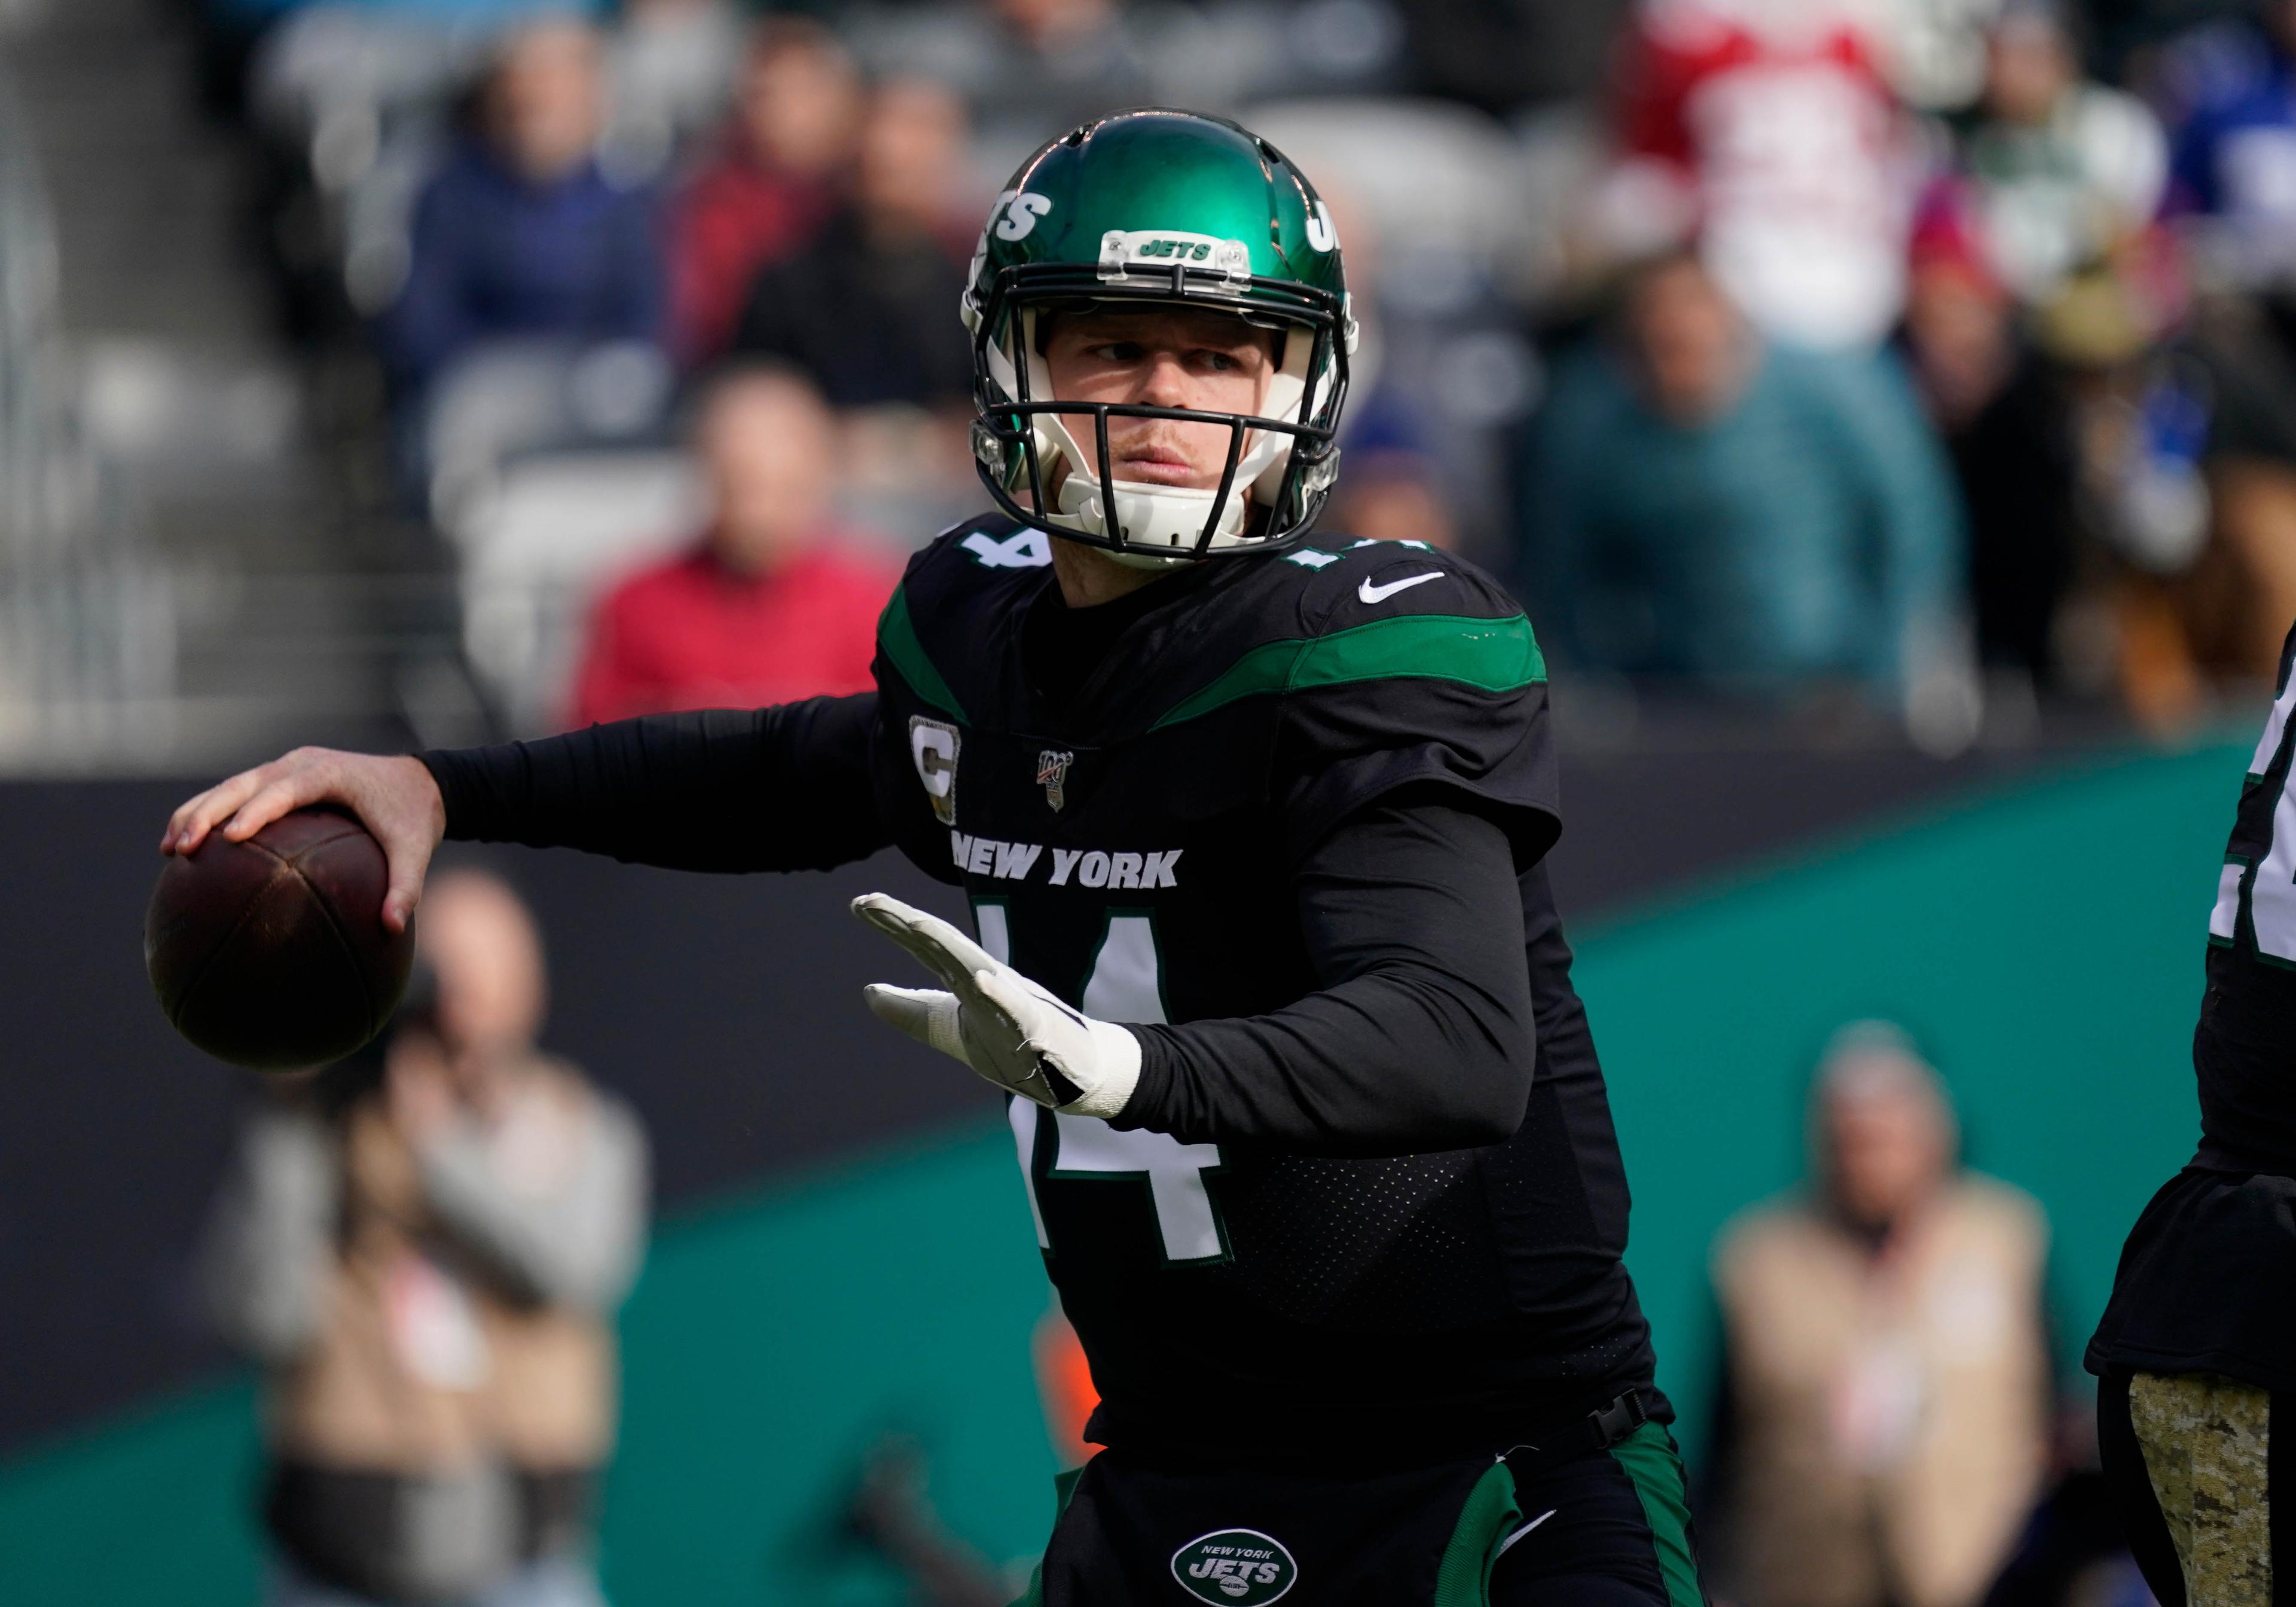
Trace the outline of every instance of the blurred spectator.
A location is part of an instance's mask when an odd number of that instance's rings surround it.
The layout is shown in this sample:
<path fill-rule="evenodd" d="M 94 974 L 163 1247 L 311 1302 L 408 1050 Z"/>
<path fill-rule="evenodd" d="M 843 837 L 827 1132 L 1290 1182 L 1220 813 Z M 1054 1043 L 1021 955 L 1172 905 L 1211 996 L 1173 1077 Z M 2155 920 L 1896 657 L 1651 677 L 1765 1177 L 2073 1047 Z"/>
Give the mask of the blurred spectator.
<path fill-rule="evenodd" d="M 1947 465 L 1899 372 L 1885 356 L 1799 350 L 1764 340 L 1732 307 L 1695 257 L 1681 253 L 1643 268 L 1625 294 L 1622 350 L 1596 346 L 1562 361 L 1533 434 L 1526 487 L 1526 564 L 1557 636 L 1583 664 L 1631 674 L 1686 676 L 1718 690 L 1775 691 L 1816 677 L 1852 677 L 1879 694 L 1909 696 L 1951 667 L 1956 597 L 1962 569 L 1961 529 Z"/>
<path fill-rule="evenodd" d="M 2262 446 L 2256 435 L 2271 404 L 2251 386 L 2267 357 L 2259 347 L 2228 348 L 2226 340 L 2254 309 L 2236 306 L 2218 307 L 2192 352 L 2173 354 L 2151 373 L 2126 376 L 2084 424 L 2097 445 L 2124 457 L 2124 504 L 2116 521 L 2112 601 L 2120 690 L 2130 712 L 2151 731 L 2175 736 L 2205 717 L 2219 688 L 2268 694 L 2279 665 L 2268 638 L 2276 623 L 2296 614 L 2296 463 Z"/>
<path fill-rule="evenodd" d="M 1621 161 L 1596 195 L 1597 229 L 1614 255 L 1635 258 L 1696 236 L 1710 272 L 1759 326 L 1777 340 L 1824 348 L 1873 346 L 1897 323 L 1904 295 L 1903 244 L 1911 208 L 1913 171 L 1906 122 L 1881 71 L 1866 8 L 1852 0 L 1644 0 L 1628 39 L 1618 117 Z"/>
<path fill-rule="evenodd" d="M 1406 390 L 1390 363 L 1383 243 L 1376 220 L 1350 190 L 1344 176 L 1323 187 L 1321 195 L 1338 237 L 1346 242 L 1349 291 L 1358 327 L 1356 349 L 1349 358 L 1349 394 L 1338 436 L 1345 469 L 1320 526 L 1328 532 L 1378 540 L 1418 540 L 1448 551 L 1460 546 L 1459 517 L 1452 498 L 1459 488 L 1441 448 L 1461 445 L 1468 430 L 1439 428 L 1449 397 Z M 1424 328 L 1411 332 L 1427 342 Z"/>
<path fill-rule="evenodd" d="M 2239 612 L 2227 489 L 2240 481 L 2218 445 L 2213 489 L 2202 464 L 2225 414 L 2225 393 L 2179 344 L 2161 345 L 2162 301 L 2145 282 L 2155 236 L 2128 237 L 2123 250 L 2069 271 L 2026 309 L 1993 273 L 1968 213 L 1937 208 L 1916 233 L 1905 337 L 1917 381 L 1955 460 L 1971 529 L 1971 589 L 1980 652 L 1997 694 L 2013 691 L 2005 676 L 2021 678 L 2021 700 L 2063 677 L 2098 687 L 2117 675 L 2126 704 L 2147 726 L 2170 729 L 2192 718 L 2205 693 L 2201 664 L 2221 662 L 2228 619 Z"/>
<path fill-rule="evenodd" d="M 1151 86 L 1138 45 L 1127 27 L 1116 0 L 990 0 L 989 10 L 1001 28 L 995 57 L 999 69 L 975 89 L 975 103 L 983 115 L 1022 126 L 1021 134 L 1033 145 L 1104 112 L 1146 101 Z"/>
<path fill-rule="evenodd" d="M 2171 209 L 2187 219 L 2204 276 L 2212 283 L 2256 288 L 2282 288 L 2296 278 L 2296 4 L 2290 0 L 2257 0 L 2254 22 L 2210 30 L 2181 54 L 2171 94 L 2183 114 L 2174 134 Z"/>
<path fill-rule="evenodd" d="M 455 361 L 488 342 L 509 338 L 555 337 L 579 342 L 655 340 L 660 325 L 661 279 L 651 204 L 644 193 L 611 183 L 597 165 L 604 94 L 598 37 L 586 24 L 562 20 L 530 25 L 508 37 L 483 92 L 480 136 L 430 180 L 415 209 L 407 282 L 381 327 L 385 353 L 400 381 L 418 396 Z"/>
<path fill-rule="evenodd" d="M 2005 1185 L 1957 1169 L 1956 1123 L 1941 1083 L 1901 1032 L 1882 1022 L 1860 1022 L 1837 1033 L 1820 1066 L 1809 1117 L 1814 1179 L 1808 1193 L 1753 1209 L 1724 1230 L 1711 1265 L 1723 1331 L 1723 1357 L 1710 1457 L 1716 1499 L 1703 1509 L 1716 1587 L 1753 1607 L 1971 1607 L 2008 1556 L 2038 1492 L 2051 1432 L 2052 1365 L 2045 1309 L 2047 1230 L 2036 1203 Z"/>
<path fill-rule="evenodd" d="M 2068 381 L 2020 341 L 2013 297 L 1969 250 L 1931 250 L 1915 254 L 1904 332 L 1914 376 L 1951 456 L 1968 524 L 1970 595 L 1980 660 L 1989 671 L 2016 673 L 2033 689 L 2049 685 L 2055 670 L 2055 622 L 2074 577 L 2079 472 Z"/>
<path fill-rule="evenodd" d="M 1432 463 L 1421 455 L 1403 451 L 1349 456 L 1327 524 L 1333 530 L 1355 537 L 1388 541 L 1417 540 L 1441 550 L 1455 550 L 1459 543 L 1456 521 L 1443 496 Z"/>
<path fill-rule="evenodd" d="M 436 995 L 409 1003 L 377 1067 L 335 1069 L 309 1102 L 281 1099 L 251 1121 L 211 1229 L 208 1267 L 212 1305 L 226 1333 L 266 1365 L 267 1521 L 280 1559 L 274 1602 L 283 1607 L 454 1602 L 488 1607 L 595 1607 L 600 1601 L 588 1555 L 600 1475 L 611 1451 L 617 1388 L 610 1316 L 631 1283 L 644 1240 L 646 1160 L 644 1136 L 627 1110 L 532 1046 L 545 1004 L 544 958 L 529 914 L 507 887 L 489 875 L 466 871 L 434 876 L 424 901 L 417 950 Z"/>
<path fill-rule="evenodd" d="M 1504 118 L 1532 104 L 1587 96 L 1598 89 L 1631 0 L 1578 0 L 1570 5 L 1494 5 L 1487 0 L 1419 0 L 1398 8 L 1414 72 L 1427 93 L 1466 102 Z"/>
<path fill-rule="evenodd" d="M 1923 212 L 1947 207 L 1964 212 L 1988 270 L 2027 305 L 2045 305 L 2076 271 L 2110 262 L 2151 224 L 2162 199 L 2167 167 L 2166 143 L 2151 112 L 2133 96 L 2083 79 L 2067 21 L 2052 0 L 2013 0 L 1988 31 L 1984 98 L 1958 136 L 1957 173 L 1928 198 Z"/>
<path fill-rule="evenodd" d="M 2051 683 L 2057 668 L 2057 632 L 2084 538 L 2155 562 L 2186 562 L 2205 529 L 2206 501 L 2183 410 L 2154 369 L 2152 352 L 2182 291 L 2153 224 L 2166 179 L 2166 145 L 2151 112 L 2131 96 L 2082 79 L 2072 18 L 2051 0 L 2010 0 L 1987 30 L 1984 94 L 1958 130 L 1953 169 L 1930 189 L 1915 227 L 1906 336 L 1917 377 L 1955 458 L 1971 526 L 1971 586 L 1980 656 L 1989 669 L 2021 678 L 2027 690 Z"/>
<path fill-rule="evenodd" d="M 807 241 L 834 204 L 850 162 L 862 99 L 858 76 L 848 53 L 826 28 L 808 19 L 783 16 L 761 24 L 742 66 L 734 115 L 718 148 L 686 181 L 671 210 L 668 250 L 675 344 L 682 360 L 695 365 L 718 356 L 729 342 L 760 266 L 788 256 Z"/>
<path fill-rule="evenodd" d="M 739 323 L 733 349 L 742 357 L 785 359 L 811 374 L 833 405 L 841 408 L 898 403 L 926 406 L 965 404 L 972 390 L 972 357 L 955 314 L 979 221 L 955 209 L 963 201 L 965 122 L 963 107 L 948 92 L 922 79 L 884 84 L 871 94 L 861 128 L 854 195 L 824 222 L 812 242 L 758 273 Z"/>
<path fill-rule="evenodd" d="M 2205 30 L 2169 53 L 2164 88 L 2176 112 L 2169 213 L 2189 254 L 2198 295 L 2188 349 L 2198 372 L 2184 384 L 2208 486 L 2206 542 L 2198 553 L 2134 554 L 2118 596 L 2125 688 L 2138 716 L 2157 727 L 2185 726 L 2204 712 L 2216 683 L 2271 684 L 2284 621 L 2296 612 L 2296 2 L 2260 0 L 2251 20 Z"/>
<path fill-rule="evenodd" d="M 1887 0 L 1874 8 L 1884 66 L 1901 99 L 1922 111 L 1941 113 L 1964 110 L 1975 102 L 1982 91 L 1987 68 L 1987 29 L 2003 9 L 2004 0 Z"/>
<path fill-rule="evenodd" d="M 697 443 L 716 496 L 716 512 L 709 530 L 686 554 L 629 578 L 610 591 L 596 611 L 576 686 L 574 717 L 577 725 L 659 711 L 714 707 L 750 708 L 816 696 L 869 690 L 877 619 L 898 577 L 892 570 L 858 553 L 832 518 L 838 448 L 833 422 L 813 387 L 791 373 L 767 371 L 738 373 L 721 381 L 705 401 Z"/>
<path fill-rule="evenodd" d="M 882 8 L 857 19 L 856 44 L 865 63 L 882 77 L 923 77 L 947 86 L 964 98 L 980 130 L 985 165 L 996 180 L 1012 171 L 1035 147 L 1100 113 L 1159 100 L 1143 51 L 1116 0 L 974 0 L 974 4 Z"/>
<path fill-rule="evenodd" d="M 212 111 L 234 118 L 245 111 L 246 75 L 254 60 L 306 18 L 320 15 L 319 31 L 331 33 L 339 47 L 333 65 L 347 73 L 335 87 L 348 88 L 351 80 L 363 78 L 370 88 L 380 86 L 408 64 L 403 52 L 416 37 L 426 36 L 433 45 L 451 49 L 455 44 L 545 16 L 597 15 L 609 9 L 604 0 L 193 0 L 199 24 L 198 44 L 201 86 Z"/>
<path fill-rule="evenodd" d="M 1383 329 L 1371 304 L 1372 286 L 1359 279 L 1349 258 L 1349 284 L 1361 319 L 1358 348 L 1349 365 L 1350 394 L 1339 434 L 1345 469 L 1320 528 L 1349 536 L 1378 540 L 1418 540 L 1447 551 L 1459 546 L 1458 519 L 1445 482 L 1445 471 L 1423 399 L 1407 395 L 1385 374 Z M 1374 255 L 1367 245 L 1361 250 L 1367 261 Z M 1369 240 L 1367 230 L 1355 238 Z"/>
<path fill-rule="evenodd" d="M 621 0 L 619 24 L 608 40 L 607 66 L 611 92 L 605 148 L 617 176 L 627 179 L 655 175 L 668 166 L 694 136 L 720 119 L 729 98 L 741 51 L 743 20 L 730 0 Z"/>

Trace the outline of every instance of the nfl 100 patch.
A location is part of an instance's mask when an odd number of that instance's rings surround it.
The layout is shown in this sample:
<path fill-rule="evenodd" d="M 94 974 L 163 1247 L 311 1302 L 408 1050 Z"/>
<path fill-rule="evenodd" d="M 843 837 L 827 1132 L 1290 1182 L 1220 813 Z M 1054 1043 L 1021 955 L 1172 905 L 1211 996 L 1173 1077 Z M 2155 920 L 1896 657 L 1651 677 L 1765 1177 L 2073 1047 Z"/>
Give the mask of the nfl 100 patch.
<path fill-rule="evenodd" d="M 1065 805 L 1065 786 L 1070 768 L 1074 760 L 1074 752 L 1046 748 L 1038 756 L 1036 782 L 1045 789 L 1048 807 L 1055 812 L 1062 811 Z"/>

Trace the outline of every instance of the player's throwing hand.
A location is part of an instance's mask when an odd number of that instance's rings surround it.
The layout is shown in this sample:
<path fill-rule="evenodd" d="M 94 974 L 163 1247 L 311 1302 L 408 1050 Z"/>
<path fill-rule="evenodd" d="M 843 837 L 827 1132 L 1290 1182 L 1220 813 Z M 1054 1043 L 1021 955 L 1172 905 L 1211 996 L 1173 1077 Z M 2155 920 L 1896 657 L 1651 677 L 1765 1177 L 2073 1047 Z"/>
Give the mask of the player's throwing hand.
<path fill-rule="evenodd" d="M 430 770 L 417 758 L 373 756 L 306 746 L 230 778 L 185 801 L 172 814 L 160 847 L 163 854 L 191 854 L 216 830 L 230 841 L 244 841 L 267 824 L 297 809 L 330 802 L 352 811 L 382 846 L 389 864 L 389 884 L 382 907 L 382 922 L 392 931 L 403 931 L 419 899 L 427 866 L 445 832 L 444 799 Z"/>

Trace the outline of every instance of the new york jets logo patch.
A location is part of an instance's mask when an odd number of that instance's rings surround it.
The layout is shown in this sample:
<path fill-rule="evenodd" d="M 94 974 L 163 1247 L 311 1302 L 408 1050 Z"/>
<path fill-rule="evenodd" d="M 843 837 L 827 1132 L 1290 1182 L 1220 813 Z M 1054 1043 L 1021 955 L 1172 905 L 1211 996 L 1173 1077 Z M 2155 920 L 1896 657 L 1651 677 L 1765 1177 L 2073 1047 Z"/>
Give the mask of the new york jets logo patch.
<path fill-rule="evenodd" d="M 1288 1549 L 1270 1536 L 1247 1529 L 1231 1529 L 1209 1533 L 1181 1546 L 1172 1559 L 1172 1571 L 1178 1583 L 1192 1595 L 1207 1603 L 1257 1607 L 1283 1596 L 1297 1580 L 1299 1570 Z"/>

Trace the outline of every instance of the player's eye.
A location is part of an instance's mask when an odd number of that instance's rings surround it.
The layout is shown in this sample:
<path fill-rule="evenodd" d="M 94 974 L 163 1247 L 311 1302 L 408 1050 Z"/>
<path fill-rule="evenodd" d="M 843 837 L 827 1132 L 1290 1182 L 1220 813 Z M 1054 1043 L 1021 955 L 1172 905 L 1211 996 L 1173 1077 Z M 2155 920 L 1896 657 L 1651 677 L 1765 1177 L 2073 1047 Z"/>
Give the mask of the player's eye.
<path fill-rule="evenodd" d="M 1231 353 L 1207 348 L 1197 354 L 1199 365 L 1216 373 L 1234 372 L 1242 366 L 1240 360 Z"/>
<path fill-rule="evenodd" d="M 1127 365 L 1139 362 L 1146 354 L 1144 347 L 1136 341 L 1122 340 L 1103 343 L 1092 348 L 1090 354 L 1096 358 L 1108 363 Z"/>

